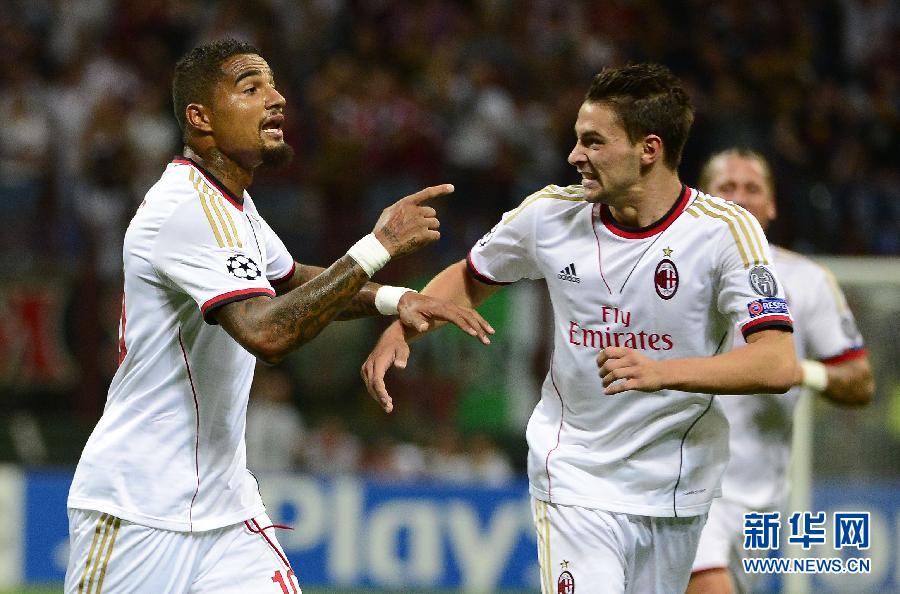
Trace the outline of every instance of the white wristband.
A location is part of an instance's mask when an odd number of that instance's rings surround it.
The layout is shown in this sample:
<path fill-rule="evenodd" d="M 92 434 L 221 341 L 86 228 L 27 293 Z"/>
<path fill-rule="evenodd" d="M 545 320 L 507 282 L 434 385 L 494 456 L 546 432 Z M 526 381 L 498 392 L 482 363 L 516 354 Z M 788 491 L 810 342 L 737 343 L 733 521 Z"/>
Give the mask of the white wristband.
<path fill-rule="evenodd" d="M 368 234 L 353 245 L 346 253 L 361 266 L 370 278 L 379 270 L 389 262 L 390 258 L 390 254 L 376 237 L 372 234 Z"/>
<path fill-rule="evenodd" d="M 375 299 L 375 305 L 377 310 L 384 315 L 396 315 L 398 312 L 398 306 L 400 298 L 407 292 L 416 292 L 415 290 L 403 287 L 389 286 L 385 285 L 380 287 L 376 292 Z"/>
<path fill-rule="evenodd" d="M 827 368 L 823 363 L 816 361 L 807 359 L 800 363 L 802 371 L 802 380 L 801 385 L 821 393 L 826 389 L 828 382 Z"/>

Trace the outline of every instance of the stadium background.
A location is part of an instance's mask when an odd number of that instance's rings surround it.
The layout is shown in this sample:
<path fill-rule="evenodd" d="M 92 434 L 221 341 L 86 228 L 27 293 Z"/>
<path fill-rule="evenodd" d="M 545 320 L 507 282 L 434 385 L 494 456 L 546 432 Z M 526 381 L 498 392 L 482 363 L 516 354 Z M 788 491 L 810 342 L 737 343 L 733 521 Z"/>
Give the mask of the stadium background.
<path fill-rule="evenodd" d="M 262 211 L 299 261 L 327 265 L 370 228 L 382 207 L 425 184 L 451 181 L 458 191 L 438 205 L 444 236 L 439 244 L 385 268 L 378 281 L 416 286 L 463 253 L 503 212 L 546 183 L 573 183 L 577 176 L 564 160 L 573 142 L 573 118 L 592 75 L 604 66 L 651 59 L 666 64 L 688 83 L 698 118 L 685 152 L 681 178 L 691 185 L 706 154 L 735 143 L 756 148 L 772 159 L 781 215 L 769 235 L 772 242 L 828 260 L 842 279 L 867 341 L 879 386 L 874 405 L 856 412 L 807 402 L 811 429 L 802 433 L 799 509 L 860 509 L 873 512 L 872 575 L 765 582 L 766 591 L 900 592 L 900 390 L 896 333 L 900 301 L 900 25 L 900 9 L 890 0 L 469 1 L 235 0 L 6 0 L 0 7 L 0 400 L 0 589 L 58 582 L 65 553 L 65 488 L 84 441 L 99 415 L 115 365 L 122 232 L 136 205 L 180 146 L 170 103 L 171 70 L 179 54 L 201 41 L 226 36 L 244 37 L 260 47 L 288 101 L 286 137 L 298 154 L 288 171 L 260 175 L 251 191 Z M 276 436 L 251 436 L 251 466 L 261 472 L 269 507 L 297 529 L 281 536 L 307 591 L 536 591 L 534 552 L 524 482 L 524 426 L 548 357 L 540 286 L 527 284 L 499 294 L 484 310 L 501 335 L 487 350 L 451 333 L 426 339 L 403 374 L 390 377 L 399 410 L 386 418 L 364 393 L 356 371 L 385 322 L 376 320 L 338 324 L 265 376 L 255 388 L 255 419 L 280 421 Z"/>

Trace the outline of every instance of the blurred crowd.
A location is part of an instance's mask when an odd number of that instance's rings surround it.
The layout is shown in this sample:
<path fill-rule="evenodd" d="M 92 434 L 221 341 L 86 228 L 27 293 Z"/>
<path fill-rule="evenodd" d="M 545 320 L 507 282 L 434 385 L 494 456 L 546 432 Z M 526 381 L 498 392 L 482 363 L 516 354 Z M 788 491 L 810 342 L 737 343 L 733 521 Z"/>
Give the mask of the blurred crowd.
<path fill-rule="evenodd" d="M 455 425 L 423 426 L 402 438 L 394 433 L 382 431 L 366 436 L 351 428 L 347 418 L 336 411 L 321 416 L 313 423 L 308 423 L 294 401 L 296 388 L 289 373 L 282 369 L 258 367 L 248 408 L 247 433 L 248 467 L 254 472 L 303 471 L 321 475 L 361 474 L 382 481 L 434 480 L 459 484 L 502 485 L 516 476 L 509 458 L 487 433 L 463 434 Z"/>
<path fill-rule="evenodd" d="M 274 69 L 278 87 L 288 99 L 286 137 L 298 154 L 288 170 L 262 173 L 250 189 L 260 209 L 299 261 L 327 265 L 370 229 L 382 207 L 431 182 L 454 182 L 457 193 L 438 204 L 444 238 L 425 254 L 390 264 L 378 279 L 399 284 L 427 276 L 461 255 L 507 210 L 547 183 L 575 183 L 578 175 L 565 159 L 574 141 L 573 120 L 592 76 L 605 66 L 635 61 L 662 61 L 686 81 L 698 112 L 681 169 L 683 181 L 694 184 L 700 164 L 711 151 L 739 143 L 759 150 L 773 162 L 781 215 L 770 234 L 774 242 L 808 253 L 900 255 L 900 79 L 900 8 L 893 0 L 530 0 L 74 0 L 6 0 L 0 10 L 0 263 L 16 279 L 62 279 L 66 301 L 54 323 L 68 350 L 68 400 L 55 389 L 47 401 L 21 391 L 14 406 L 26 408 L 39 401 L 95 419 L 114 369 L 123 230 L 144 193 L 182 146 L 169 99 L 171 75 L 176 58 L 199 42 L 230 35 L 255 43 Z M 328 394 L 354 386 L 349 395 L 317 400 L 316 409 L 342 417 L 341 404 L 358 397 L 356 371 L 378 328 L 345 332 L 341 349 L 318 342 L 307 371 L 296 373 L 298 394 Z M 416 452 L 397 441 L 398 472 L 417 472 L 439 444 L 424 444 Z M 453 425 L 453 406 L 443 408 L 434 423 Z M 0 365 L 0 383 L 15 383 L 14 373 Z M 326 422 L 308 433 L 330 431 Z M 475 442 L 455 448 L 478 450 Z"/>
<path fill-rule="evenodd" d="M 0 14 L 0 206 L 3 210 L 2 254 L 20 266 L 69 265 L 91 257 L 103 278 L 119 275 L 121 231 L 143 194 L 181 145 L 170 105 L 170 77 L 177 57 L 198 42 L 224 36 L 242 37 L 256 44 L 275 69 L 278 85 L 289 100 L 287 137 L 299 152 L 292 170 L 264 178 L 254 192 L 298 257 L 321 262 L 335 256 L 395 197 L 429 182 L 448 179 L 457 185 L 446 249 L 457 255 L 502 212 L 542 185 L 576 179 L 564 159 L 573 141 L 572 120 L 592 75 L 604 66 L 644 60 L 663 61 L 687 81 L 699 112 L 696 128 L 688 147 L 682 176 L 691 184 L 700 160 L 713 149 L 736 143 L 758 148 L 773 159 L 785 213 L 776 239 L 807 252 L 900 254 L 900 181 L 895 159 L 900 140 L 900 9 L 891 0 L 688 0 L 672 1 L 358 0 L 220 0 L 8 0 Z"/>

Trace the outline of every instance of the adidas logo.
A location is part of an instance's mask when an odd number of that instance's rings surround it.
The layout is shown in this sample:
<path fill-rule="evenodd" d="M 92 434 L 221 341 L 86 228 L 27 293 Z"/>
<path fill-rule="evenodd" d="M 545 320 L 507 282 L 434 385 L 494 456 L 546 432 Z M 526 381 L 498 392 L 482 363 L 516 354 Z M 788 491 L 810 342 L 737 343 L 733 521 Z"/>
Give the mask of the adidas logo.
<path fill-rule="evenodd" d="M 577 275 L 574 263 L 570 263 L 570 264 L 560 271 L 557 276 L 559 279 L 567 281 L 576 283 L 580 283 L 581 279 Z"/>

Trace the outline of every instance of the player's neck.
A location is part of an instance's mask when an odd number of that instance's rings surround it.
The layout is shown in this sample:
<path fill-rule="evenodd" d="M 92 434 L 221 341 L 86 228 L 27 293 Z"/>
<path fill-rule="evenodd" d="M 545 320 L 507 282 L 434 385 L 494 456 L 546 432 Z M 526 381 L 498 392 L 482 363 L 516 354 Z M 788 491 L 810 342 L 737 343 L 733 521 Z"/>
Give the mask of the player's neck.
<path fill-rule="evenodd" d="M 667 174 L 649 176 L 645 178 L 629 192 L 629 196 L 617 206 L 610 205 L 611 214 L 619 224 L 630 227 L 641 228 L 651 225 L 666 215 L 681 195 L 682 184 L 676 173 L 667 170 Z"/>
<path fill-rule="evenodd" d="M 184 146 L 184 156 L 191 159 L 211 174 L 220 182 L 235 196 L 239 197 L 243 196 L 244 191 L 252 182 L 254 173 L 243 168 L 214 146 L 202 151 L 186 146 Z"/>

